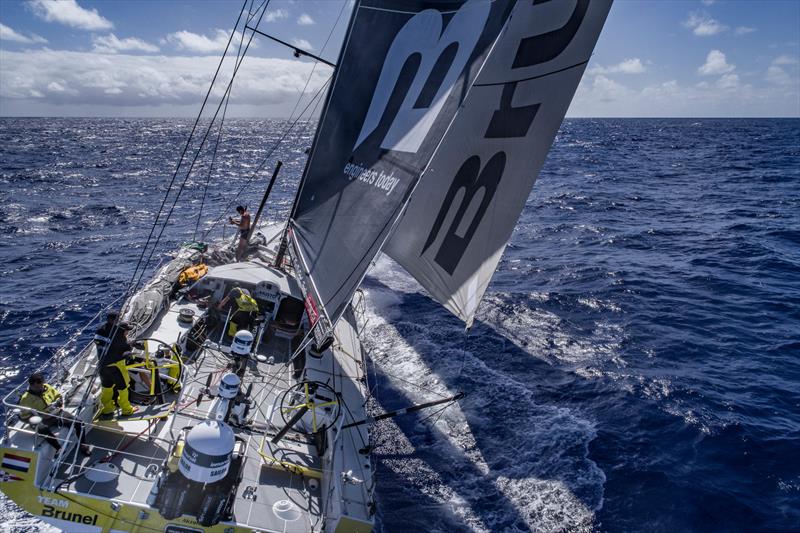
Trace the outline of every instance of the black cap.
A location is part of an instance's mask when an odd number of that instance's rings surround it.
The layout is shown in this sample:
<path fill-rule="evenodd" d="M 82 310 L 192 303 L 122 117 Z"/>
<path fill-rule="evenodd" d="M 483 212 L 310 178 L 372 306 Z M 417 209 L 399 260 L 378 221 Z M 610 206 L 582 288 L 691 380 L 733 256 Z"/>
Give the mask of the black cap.
<path fill-rule="evenodd" d="M 39 372 L 35 372 L 29 376 L 28 381 L 29 384 L 40 383 L 44 383 L 44 378 L 43 374 Z"/>
<path fill-rule="evenodd" d="M 111 311 L 107 313 L 107 317 L 106 318 L 108 322 L 115 322 L 119 317 L 119 313 L 116 311 Z"/>

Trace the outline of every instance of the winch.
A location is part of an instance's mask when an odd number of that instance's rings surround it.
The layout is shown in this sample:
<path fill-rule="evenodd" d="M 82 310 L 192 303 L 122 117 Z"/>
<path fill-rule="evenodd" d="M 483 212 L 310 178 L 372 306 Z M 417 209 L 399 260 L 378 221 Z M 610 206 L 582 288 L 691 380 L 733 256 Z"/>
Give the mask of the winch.
<path fill-rule="evenodd" d="M 235 435 L 229 426 L 223 422 L 212 420 L 207 420 L 189 430 L 186 437 L 184 449 L 179 462 L 179 470 L 182 475 L 189 480 L 205 484 L 213 483 L 224 479 L 229 469 L 235 443 Z"/>
<path fill-rule="evenodd" d="M 249 330 L 240 330 L 235 335 L 231 344 L 231 354 L 234 358 L 234 372 L 241 377 L 244 375 L 254 339 L 254 335 Z"/>

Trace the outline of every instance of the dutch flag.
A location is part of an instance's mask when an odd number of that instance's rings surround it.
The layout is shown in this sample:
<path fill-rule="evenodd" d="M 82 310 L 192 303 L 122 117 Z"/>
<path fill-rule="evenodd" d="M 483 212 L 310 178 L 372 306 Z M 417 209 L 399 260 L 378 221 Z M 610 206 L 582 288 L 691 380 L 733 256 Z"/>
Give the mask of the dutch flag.
<path fill-rule="evenodd" d="M 31 459 L 27 457 L 6 453 L 4 454 L 2 461 L 2 467 L 6 469 L 10 469 L 25 473 L 27 473 L 30 467 Z"/>

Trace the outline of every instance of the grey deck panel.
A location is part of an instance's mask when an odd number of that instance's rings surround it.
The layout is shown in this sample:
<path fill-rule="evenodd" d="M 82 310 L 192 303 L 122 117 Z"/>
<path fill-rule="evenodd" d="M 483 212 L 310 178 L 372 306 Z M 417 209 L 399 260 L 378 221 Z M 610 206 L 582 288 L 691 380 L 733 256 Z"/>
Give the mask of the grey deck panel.
<path fill-rule="evenodd" d="M 289 339 L 280 332 L 262 340 L 256 352 L 274 360 L 272 364 L 249 359 L 242 385 L 243 392 L 252 383 L 253 408 L 247 417 L 253 422 L 248 430 L 232 427 L 235 434 L 246 442 L 242 476 L 233 510 L 235 521 L 241 526 L 270 531 L 307 532 L 321 529 L 323 512 L 331 512 L 331 502 L 324 503 L 323 497 L 331 494 L 328 483 L 334 483 L 348 469 L 364 480 L 363 484 L 341 484 L 337 511 L 357 519 L 372 521 L 368 512 L 373 482 L 368 457 L 356 452 L 369 441 L 366 426 L 344 430 L 329 446 L 337 446 L 332 464 L 325 463 L 308 437 L 291 431 L 278 445 L 269 444 L 269 439 L 283 424 L 280 413 L 273 410 L 284 390 L 294 384 L 291 365 L 287 365 L 291 352 Z M 144 506 L 155 478 L 152 465 L 161 465 L 169 452 L 168 442 L 184 427 L 192 427 L 207 418 L 214 399 L 205 394 L 201 403 L 196 402 L 210 373 L 218 382 L 232 356 L 204 347 L 185 369 L 184 386 L 176 400 L 176 412 L 152 428 L 155 439 L 149 440 L 147 430 L 138 438 L 133 438 L 145 425 L 121 421 L 110 421 L 111 428 L 95 427 L 86 438 L 90 445 L 112 449 L 126 448 L 110 460 L 121 468 L 116 480 L 105 483 L 94 483 L 85 477 L 79 477 L 61 489 Z M 307 357 L 305 379 L 322 381 L 334 387 L 351 410 L 341 409 L 341 424 L 364 416 L 363 402 L 366 390 L 363 373 L 363 357 L 352 311 L 348 311 L 336 329 L 335 358 L 329 350 L 321 359 Z M 143 336 L 168 343 L 174 342 L 189 329 L 176 320 L 182 308 L 203 312 L 195 303 L 172 303 Z M 324 478 L 312 492 L 304 476 L 277 467 L 265 466 L 259 452 L 264 432 L 269 435 L 263 453 L 309 468 L 322 471 Z M 273 504 L 284 499 L 291 500 L 302 515 L 297 521 L 285 522 L 273 513 Z M 89 459 L 78 456 L 78 465 L 63 464 L 59 470 L 61 480 L 100 459 L 107 453 L 96 450 Z M 73 369 L 93 374 L 92 356 L 81 358 Z M 80 396 L 86 389 L 86 383 L 76 383 L 75 396 Z M 221 333 L 218 328 L 208 338 L 218 342 Z M 243 497 L 249 486 L 254 488 L 254 498 Z"/>

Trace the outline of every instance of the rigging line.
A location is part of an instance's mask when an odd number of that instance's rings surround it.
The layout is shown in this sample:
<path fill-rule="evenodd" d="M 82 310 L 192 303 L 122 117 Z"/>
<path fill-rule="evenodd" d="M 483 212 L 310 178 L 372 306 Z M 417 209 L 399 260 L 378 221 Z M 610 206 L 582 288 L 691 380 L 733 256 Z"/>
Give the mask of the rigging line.
<path fill-rule="evenodd" d="M 448 396 L 447 394 L 443 394 L 435 390 L 431 389 L 398 376 L 382 370 L 381 373 L 386 376 L 403 382 L 407 384 L 418 388 L 424 391 L 429 392 L 438 396 L 444 398 Z"/>
<path fill-rule="evenodd" d="M 212 223 L 210 227 L 203 235 L 203 240 L 206 240 L 210 232 L 214 229 L 236 199 L 240 196 L 244 189 L 261 169 L 266 165 L 267 161 L 289 133 L 299 119 L 304 114 L 308 107 L 319 95 L 322 89 L 320 89 L 312 98 L 294 122 L 290 124 L 259 166 L 251 177 L 221 212 L 218 218 Z M 311 71 L 288 119 L 291 122 L 297 109 L 305 94 L 309 84 L 318 65 L 318 61 L 315 61 Z M 349 3 L 345 0 L 329 33 L 320 51 L 324 52 L 343 14 L 345 8 Z M 317 101 L 310 116 L 313 116 L 320 101 Z M 326 84 L 330 81 L 329 77 Z"/>
<path fill-rule="evenodd" d="M 281 136 L 269 150 L 267 154 L 256 169 L 239 189 L 239 191 L 228 202 L 203 236 L 204 241 L 210 232 L 215 228 L 225 214 L 253 180 L 269 161 L 269 159 L 288 136 L 306 112 L 311 105 L 315 103 L 310 115 L 313 115 L 320 101 L 319 97 L 326 85 L 330 82 L 330 78 L 318 89 L 316 93 L 297 117 L 284 131 Z M 303 130 L 299 130 L 298 134 L 302 134 L 307 128 L 307 124 Z"/>
<path fill-rule="evenodd" d="M 202 217 L 202 213 L 207 195 L 209 185 L 213 172 L 214 164 L 216 160 L 217 153 L 221 138 L 224 121 L 228 105 L 228 101 L 226 101 L 221 121 L 219 127 L 208 172 L 204 186 L 203 194 L 201 200 L 201 204 L 199 208 L 195 228 L 192 237 L 192 241 L 196 241 L 196 236 L 199 229 L 199 225 Z"/>
<path fill-rule="evenodd" d="M 318 91 L 300 114 L 286 129 L 282 135 L 271 148 L 265 158 L 262 162 L 251 175 L 239 190 L 223 209 L 218 217 L 204 234 L 202 239 L 205 241 L 210 233 L 217 225 L 224 215 L 238 198 L 244 190 L 252 181 L 268 162 L 269 158 L 285 139 L 297 123 L 302 117 L 311 105 L 316 101 L 318 106 L 318 99 L 320 95 L 330 81 L 330 77 Z"/>
<path fill-rule="evenodd" d="M 221 68 L 234 35 L 236 31 L 232 31 L 226 46 L 203 101 L 200 110 L 185 144 L 176 167 L 154 221 L 145 244 L 143 248 L 136 266 L 127 287 L 125 294 L 129 294 L 132 288 L 135 287 L 134 283 L 140 266 L 166 203 L 170 192 L 180 170 L 194 134 Z M 238 27 L 247 4 L 248 0 L 244 0 L 234 28 Z"/>
<path fill-rule="evenodd" d="M 198 211 L 197 219 L 194 232 L 193 231 L 192 241 L 195 241 L 199 226 L 202 217 L 202 213 L 208 190 L 221 139 L 223 128 L 232 91 L 232 84 L 225 93 L 225 105 L 221 119 L 218 132 L 215 143 L 207 177 L 204 188 L 200 207 Z M 239 60 L 244 40 L 244 32 L 242 32 L 237 51 L 237 55 L 235 65 Z M 250 0 L 250 7 L 246 24 L 252 19 L 252 7 L 254 0 Z"/>
<path fill-rule="evenodd" d="M 463 371 L 465 366 L 466 360 L 468 343 L 470 328 L 466 328 L 464 331 L 464 334 L 462 350 L 462 357 L 461 366 L 459 371 L 456 377 L 456 384 L 459 385 Z"/>
<path fill-rule="evenodd" d="M 331 28 L 331 30 L 328 35 L 320 50 L 320 55 L 324 52 L 341 18 L 345 8 L 348 4 L 348 0 L 344 0 L 343 2 L 336 20 Z M 315 60 L 310 74 L 301 93 L 300 97 L 297 101 L 293 110 L 290 116 L 290 121 L 293 116 L 304 94 L 319 63 Z"/>
<path fill-rule="evenodd" d="M 320 57 L 287 42 L 248 26 L 245 27 L 245 28 L 287 47 L 293 49 L 295 57 L 305 56 L 334 68 L 336 67 L 336 65 Z"/>
<path fill-rule="evenodd" d="M 437 416 L 436 420 L 432 422 L 432 425 L 435 426 L 441 416 L 447 408 L 457 402 L 453 401 L 448 403 L 443 407 L 429 414 L 418 421 L 418 423 L 421 423 L 433 417 L 433 416 Z"/>
<path fill-rule="evenodd" d="M 311 151 L 306 161 L 288 217 L 281 241 L 281 249 L 285 249 L 288 245 L 290 228 L 297 209 L 299 200 L 303 191 L 304 184 L 307 176 L 307 172 L 312 163 L 315 150 L 321 131 L 320 125 L 324 122 L 328 109 L 328 103 L 330 102 L 338 80 L 338 74 L 341 69 L 337 67 L 332 74 L 332 78 L 333 82 L 330 90 L 326 96 L 325 102 L 311 146 Z M 354 6 L 346 29 L 344 40 L 340 48 L 338 58 L 336 64 L 340 65 L 344 58 L 349 44 L 352 31 L 357 15 L 361 0 L 355 0 Z M 282 254 L 280 258 L 282 261 Z"/>
<path fill-rule="evenodd" d="M 256 178 L 258 173 L 262 170 L 274 152 L 286 138 L 296 124 L 300 119 L 311 104 L 318 97 L 319 91 L 293 123 L 289 125 L 282 135 L 270 149 L 268 153 L 256 169 L 245 182 L 236 193 L 223 208 L 216 219 L 210 225 L 203 235 L 203 241 L 207 240 L 209 233 L 215 229 L 226 213 L 241 195 L 247 186 Z"/>
<path fill-rule="evenodd" d="M 223 102 L 225 103 L 225 110 L 227 110 L 228 99 L 236 73 L 243 61 L 248 48 L 246 48 L 240 59 L 238 52 L 232 77 L 226 88 L 223 98 L 220 101 L 208 127 L 192 160 L 186 175 L 181 184 L 154 244 L 144 268 L 142 270 L 137 281 L 137 286 L 141 281 L 148 266 L 156 250 L 156 247 L 162 236 L 176 206 L 182 192 L 188 182 L 195 164 L 201 153 L 204 145 L 213 128 Z M 220 124 L 220 128 L 222 128 L 224 120 Z"/>
<path fill-rule="evenodd" d="M 149 264 L 156 250 L 157 245 L 160 240 L 173 213 L 182 192 L 186 185 L 204 144 L 210 133 L 222 107 L 223 100 L 221 100 L 202 139 L 185 177 L 175 196 L 174 200 L 153 246 L 147 261 L 139 276 L 136 286 L 140 283 Z M 231 79 L 228 84 L 227 90 L 231 87 L 235 79 L 236 74 L 241 66 L 251 43 L 253 39 L 252 33 L 242 54 L 241 58 L 236 65 Z M 256 24 L 257 27 L 266 12 L 266 8 L 260 14 Z"/>
<path fill-rule="evenodd" d="M 244 32 L 242 32 L 234 68 L 231 78 L 226 88 L 225 93 L 219 103 L 208 127 L 193 158 L 186 175 L 177 192 L 173 202 L 158 235 L 145 265 L 141 271 L 134 287 L 140 284 L 147 267 L 150 263 L 162 236 L 170 219 L 182 192 L 186 185 L 190 177 L 195 164 L 212 129 L 224 100 L 225 104 L 225 114 L 227 110 L 227 106 L 235 77 L 242 63 L 252 41 L 252 35 L 242 53 L 241 48 L 244 38 Z M 264 8 L 256 23 L 256 28 L 266 12 L 266 5 L 268 5 L 270 0 L 265 0 L 254 13 L 248 9 L 248 16 L 245 25 L 252 21 L 258 11 Z M 224 61 L 231 41 L 236 32 L 241 15 L 240 15 L 230 37 L 221 61 Z M 224 116 L 220 126 L 221 129 L 224 122 Z M 253 0 L 250 0 L 252 9 Z"/>

